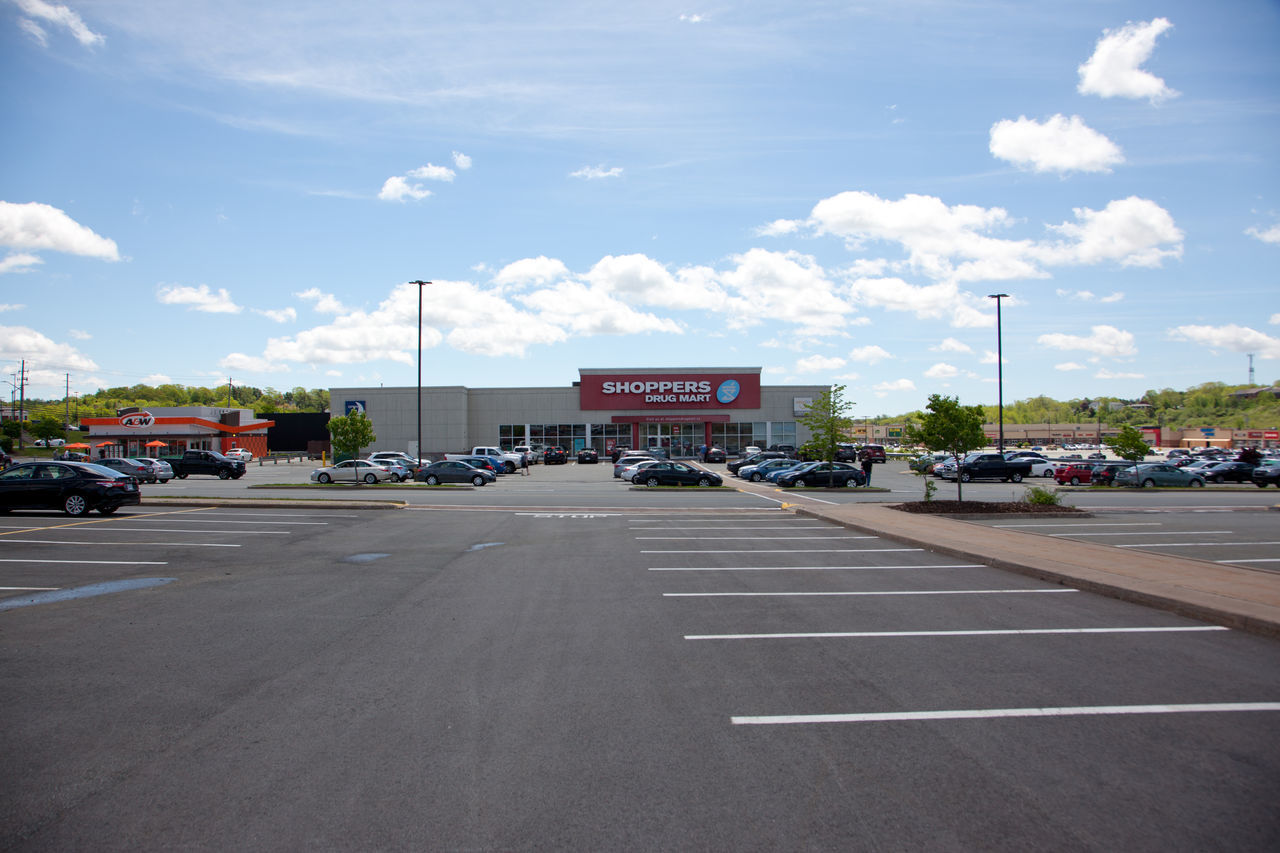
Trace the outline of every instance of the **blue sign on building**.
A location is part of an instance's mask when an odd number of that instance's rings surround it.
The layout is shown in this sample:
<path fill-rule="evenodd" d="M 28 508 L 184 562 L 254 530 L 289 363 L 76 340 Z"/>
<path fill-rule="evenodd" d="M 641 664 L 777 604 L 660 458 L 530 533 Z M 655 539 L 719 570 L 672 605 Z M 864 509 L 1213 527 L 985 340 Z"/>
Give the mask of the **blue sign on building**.
<path fill-rule="evenodd" d="M 354 412 L 359 412 L 363 414 L 367 414 L 364 400 L 345 401 L 345 414 L 350 415 Z"/>

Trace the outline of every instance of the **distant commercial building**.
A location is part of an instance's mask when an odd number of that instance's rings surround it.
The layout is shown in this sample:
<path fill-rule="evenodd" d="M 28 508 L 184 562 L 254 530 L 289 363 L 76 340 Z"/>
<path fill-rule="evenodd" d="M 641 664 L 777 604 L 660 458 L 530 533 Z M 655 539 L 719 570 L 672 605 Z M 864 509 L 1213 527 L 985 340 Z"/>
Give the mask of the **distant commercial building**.
<path fill-rule="evenodd" d="M 258 419 L 252 410 L 202 406 L 189 407 L 159 407 L 148 409 L 127 408 L 119 410 L 115 418 L 82 418 L 82 426 L 88 430 L 89 453 L 94 458 L 113 456 L 154 456 L 179 454 L 189 449 L 202 449 L 223 452 L 237 447 L 248 449 L 257 457 L 267 454 L 267 432 L 274 422 L 266 419 Z"/>

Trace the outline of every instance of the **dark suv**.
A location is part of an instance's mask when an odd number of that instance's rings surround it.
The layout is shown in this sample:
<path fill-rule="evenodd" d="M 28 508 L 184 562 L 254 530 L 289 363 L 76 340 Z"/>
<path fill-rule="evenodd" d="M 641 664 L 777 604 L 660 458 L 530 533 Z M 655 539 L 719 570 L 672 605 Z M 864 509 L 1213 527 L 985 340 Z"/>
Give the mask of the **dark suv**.
<path fill-rule="evenodd" d="M 732 473 L 736 473 L 743 466 L 756 464 L 768 459 L 783 458 L 790 458 L 787 454 L 779 451 L 763 451 L 747 457 L 738 459 L 727 464 L 728 470 Z"/>

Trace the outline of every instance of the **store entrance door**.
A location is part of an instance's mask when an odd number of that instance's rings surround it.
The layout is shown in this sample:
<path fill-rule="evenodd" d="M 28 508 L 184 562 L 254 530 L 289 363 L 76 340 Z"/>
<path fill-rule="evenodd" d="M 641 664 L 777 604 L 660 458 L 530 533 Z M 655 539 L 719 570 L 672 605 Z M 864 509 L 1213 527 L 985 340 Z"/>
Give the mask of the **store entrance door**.
<path fill-rule="evenodd" d="M 669 458 L 683 458 L 695 456 L 699 445 L 703 443 L 704 428 L 702 424 L 684 423 L 675 424 L 651 423 L 642 425 L 641 441 L 645 449 L 665 451 Z"/>

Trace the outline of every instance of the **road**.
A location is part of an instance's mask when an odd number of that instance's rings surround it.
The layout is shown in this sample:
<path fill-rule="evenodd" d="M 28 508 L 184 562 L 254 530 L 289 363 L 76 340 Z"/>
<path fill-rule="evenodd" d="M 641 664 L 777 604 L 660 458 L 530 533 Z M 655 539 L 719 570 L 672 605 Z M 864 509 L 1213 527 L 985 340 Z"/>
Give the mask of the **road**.
<path fill-rule="evenodd" d="M 484 489 L 433 491 L 409 509 L 379 512 L 321 508 L 143 507 L 100 519 L 27 512 L 0 519 L 0 567 L 9 583 L 76 589 L 111 581 L 166 580 L 160 585 L 0 610 L 2 763 L 0 847 L 17 850 L 324 849 L 836 849 L 1275 850 L 1280 840 L 1274 793 L 1280 780 L 1280 649 L 1275 642 L 870 538 L 780 510 L 780 498 L 704 491 L 632 491 L 598 473 L 567 468 Z"/>

